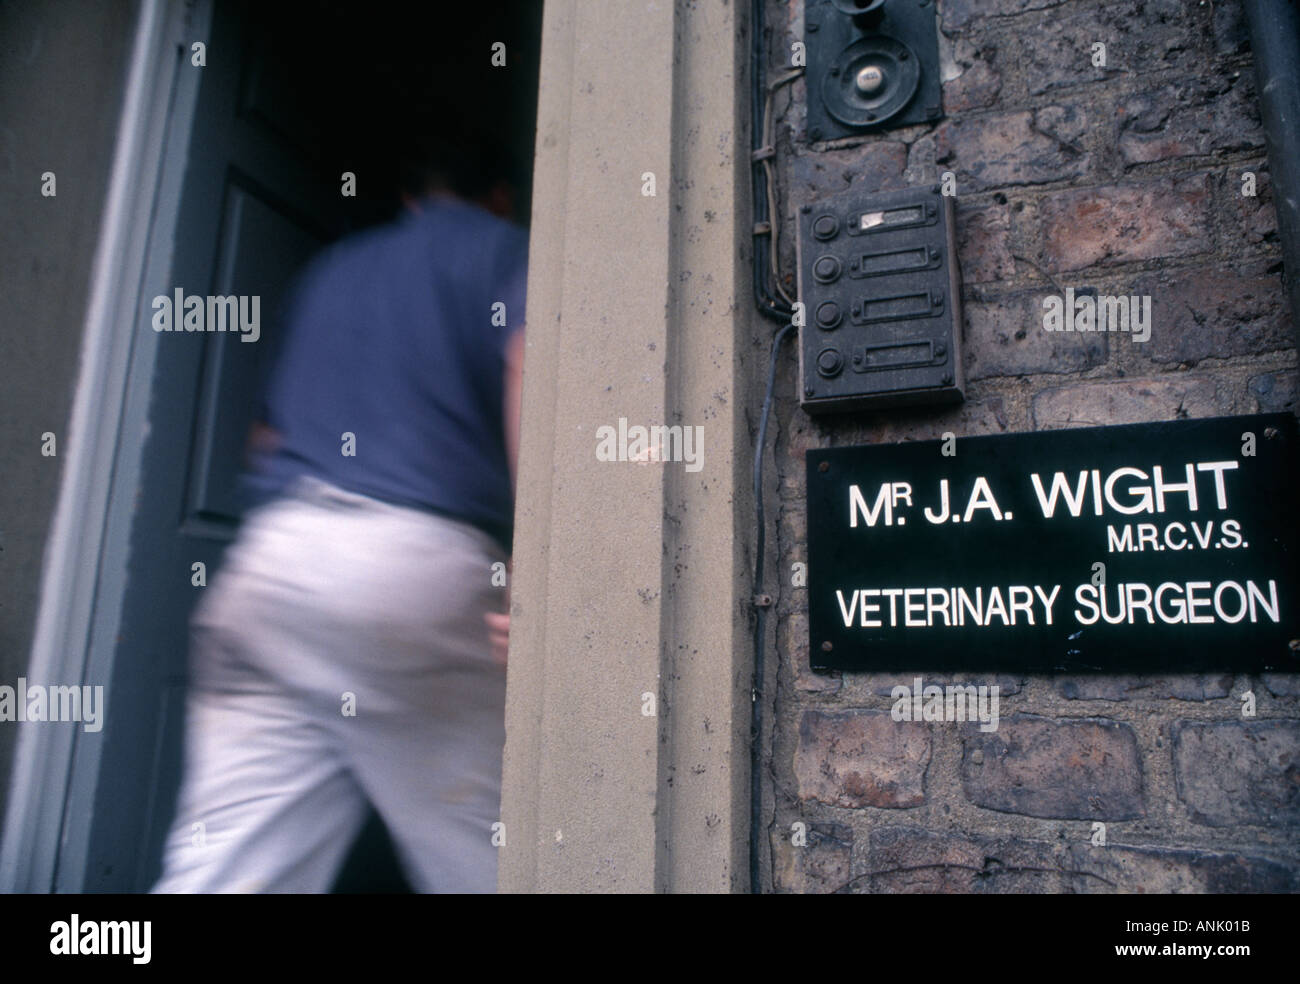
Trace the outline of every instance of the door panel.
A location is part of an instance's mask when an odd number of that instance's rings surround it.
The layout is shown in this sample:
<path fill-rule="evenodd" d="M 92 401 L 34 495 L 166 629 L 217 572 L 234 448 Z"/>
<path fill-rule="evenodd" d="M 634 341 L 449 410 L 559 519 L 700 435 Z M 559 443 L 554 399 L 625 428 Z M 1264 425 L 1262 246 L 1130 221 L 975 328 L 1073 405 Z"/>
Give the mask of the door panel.
<path fill-rule="evenodd" d="M 203 562 L 210 580 L 236 530 L 239 510 L 235 487 L 260 380 L 275 349 L 281 305 L 295 270 L 317 249 L 341 233 L 349 222 L 336 164 L 312 144 L 300 93 L 278 91 L 311 83 L 274 70 L 274 45 L 258 33 L 243 4 L 216 3 L 205 65 L 202 74 L 167 283 L 145 285 L 144 319 L 122 330 L 149 332 L 149 297 L 182 289 L 187 294 L 260 297 L 260 339 L 245 343 L 239 333 L 159 332 L 146 440 L 140 473 L 116 477 L 114 492 L 134 505 L 126 557 L 126 588 L 118 635 L 110 643 L 115 653 L 95 789 L 84 888 L 89 891 L 145 891 L 154 883 L 179 779 L 188 618 L 202 588 L 191 584 L 192 564 Z"/>
<path fill-rule="evenodd" d="M 271 328 L 271 334 L 250 343 L 218 333 L 201 335 L 202 363 L 198 410 L 184 532 L 228 538 L 236 523 L 239 509 L 235 479 L 243 463 L 245 439 L 253 420 L 259 385 L 269 366 L 287 288 L 296 270 L 324 244 L 320 236 L 236 170 L 228 172 L 223 215 L 217 238 L 217 266 L 210 293 L 220 296 L 259 296 L 261 331 Z"/>

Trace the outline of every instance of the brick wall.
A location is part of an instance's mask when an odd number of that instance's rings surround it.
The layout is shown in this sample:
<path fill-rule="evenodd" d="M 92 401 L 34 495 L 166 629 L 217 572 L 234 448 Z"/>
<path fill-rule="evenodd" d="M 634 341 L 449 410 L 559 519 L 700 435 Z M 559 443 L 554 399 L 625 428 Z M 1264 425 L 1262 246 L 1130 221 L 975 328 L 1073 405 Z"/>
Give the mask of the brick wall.
<path fill-rule="evenodd" d="M 1296 359 L 1245 23 L 1239 0 L 939 0 L 945 117 L 939 124 L 809 147 L 804 134 L 805 83 L 792 83 L 777 100 L 782 228 L 792 231 L 798 203 L 855 186 L 867 190 L 934 184 L 953 171 L 965 317 L 966 403 L 950 410 L 909 410 L 810 418 L 796 405 L 794 345 L 782 361 L 774 412 L 779 586 L 768 803 L 771 856 L 767 890 L 807 892 L 1300 891 L 1300 678 L 1295 675 L 1035 676 L 848 673 L 820 676 L 809 671 L 806 591 L 791 584 L 792 564 L 807 560 L 803 460 L 807 448 L 966 436 L 1296 409 Z M 1127 335 L 1048 333 L 1042 329 L 1041 300 L 1054 282 L 1110 294 L 1151 294 L 1154 320 L 1150 343 L 1138 346 Z M 1001 726 L 988 734 L 966 724 L 894 722 L 890 690 L 917 675 L 929 683 L 999 684 Z M 790 63 L 791 43 L 803 38 L 803 3 L 769 2 L 770 68 Z M 782 234 L 782 270 L 794 273 L 793 234 Z M 1242 717 L 1241 693 L 1255 693 L 1256 717 Z M 1092 66 L 1092 44 L 1105 43 L 1107 68 Z M 1242 174 L 1256 174 L 1257 196 L 1242 196 Z"/>

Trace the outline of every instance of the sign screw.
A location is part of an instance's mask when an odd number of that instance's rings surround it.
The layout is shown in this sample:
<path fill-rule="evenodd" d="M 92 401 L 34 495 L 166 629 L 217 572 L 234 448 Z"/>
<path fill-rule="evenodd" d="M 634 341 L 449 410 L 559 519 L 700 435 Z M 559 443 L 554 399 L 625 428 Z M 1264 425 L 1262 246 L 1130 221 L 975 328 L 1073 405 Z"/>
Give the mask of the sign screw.
<path fill-rule="evenodd" d="M 1279 435 L 1279 431 L 1273 427 L 1269 427 L 1264 430 L 1265 439 L 1276 439 Z"/>
<path fill-rule="evenodd" d="M 821 645 L 822 652 L 831 652 L 833 647 L 831 641 L 823 641 Z"/>
<path fill-rule="evenodd" d="M 1300 639 L 1293 639 L 1288 642 L 1288 647 L 1292 653 L 1300 653 Z"/>
<path fill-rule="evenodd" d="M 820 472 L 824 473 L 829 470 L 829 463 L 826 461 L 821 461 L 818 467 Z"/>

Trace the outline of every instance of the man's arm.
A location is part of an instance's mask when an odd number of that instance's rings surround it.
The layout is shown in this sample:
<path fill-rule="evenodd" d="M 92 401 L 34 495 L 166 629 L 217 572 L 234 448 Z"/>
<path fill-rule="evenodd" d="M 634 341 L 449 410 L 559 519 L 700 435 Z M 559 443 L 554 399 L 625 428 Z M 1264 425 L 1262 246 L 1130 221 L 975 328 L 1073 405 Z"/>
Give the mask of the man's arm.
<path fill-rule="evenodd" d="M 504 398 L 504 417 L 506 450 L 510 471 L 512 491 L 517 487 L 517 463 L 519 443 L 521 394 L 522 388 L 522 367 L 524 355 L 524 331 L 520 328 L 512 334 L 506 346 Z"/>
<path fill-rule="evenodd" d="M 521 394 L 522 388 L 522 366 L 524 355 L 524 330 L 514 331 L 506 346 L 503 410 L 506 448 L 512 491 L 517 488 L 517 481 Z M 507 660 L 509 631 L 510 588 L 507 580 L 505 603 L 506 613 L 488 613 L 486 617 L 494 656 L 504 666 Z"/>

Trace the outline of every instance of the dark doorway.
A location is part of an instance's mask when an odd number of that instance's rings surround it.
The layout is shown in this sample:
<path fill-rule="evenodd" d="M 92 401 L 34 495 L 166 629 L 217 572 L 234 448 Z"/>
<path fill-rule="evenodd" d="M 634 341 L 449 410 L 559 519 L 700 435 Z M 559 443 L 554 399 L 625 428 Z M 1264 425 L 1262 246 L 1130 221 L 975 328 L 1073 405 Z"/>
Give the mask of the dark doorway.
<path fill-rule="evenodd" d="M 476 5 L 296 0 L 251 8 L 246 45 L 258 52 L 266 51 L 271 69 L 294 101 L 296 139 L 315 150 L 313 158 L 337 184 L 339 172 L 350 170 L 360 176 L 350 225 L 389 217 L 397 208 L 398 159 L 416 138 L 443 133 L 477 134 L 509 157 L 518 187 L 516 222 L 528 223 L 541 27 L 542 0 L 504 0 L 486 7 Z M 493 65 L 494 44 L 504 44 L 504 65 Z"/>

